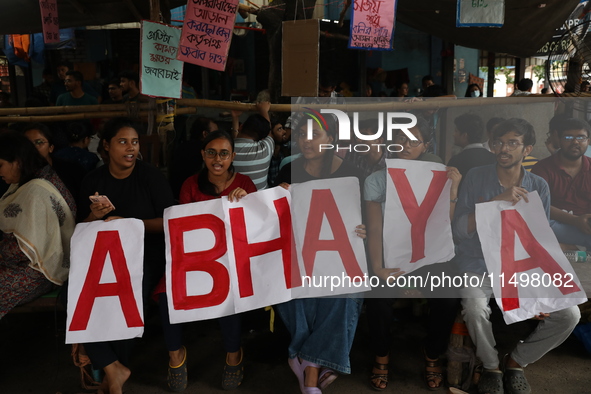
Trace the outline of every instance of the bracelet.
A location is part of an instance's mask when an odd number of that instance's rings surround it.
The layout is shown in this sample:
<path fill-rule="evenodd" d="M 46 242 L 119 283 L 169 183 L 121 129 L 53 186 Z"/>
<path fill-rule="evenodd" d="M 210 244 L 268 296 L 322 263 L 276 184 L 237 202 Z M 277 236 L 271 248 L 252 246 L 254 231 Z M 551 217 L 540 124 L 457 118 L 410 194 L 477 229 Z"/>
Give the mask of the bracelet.
<path fill-rule="evenodd" d="M 458 198 L 454 198 L 456 199 L 450 199 L 450 203 L 457 203 L 458 202 Z"/>

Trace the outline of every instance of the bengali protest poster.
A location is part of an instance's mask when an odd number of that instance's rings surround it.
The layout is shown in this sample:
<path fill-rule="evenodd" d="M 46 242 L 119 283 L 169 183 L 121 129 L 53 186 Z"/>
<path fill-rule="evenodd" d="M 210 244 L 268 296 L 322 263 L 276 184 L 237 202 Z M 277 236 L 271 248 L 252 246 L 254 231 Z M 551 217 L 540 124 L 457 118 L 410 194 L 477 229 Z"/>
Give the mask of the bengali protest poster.
<path fill-rule="evenodd" d="M 354 0 L 353 5 L 353 13 L 351 21 L 349 48 L 353 49 L 376 50 L 393 50 L 392 42 L 395 20 L 396 0 Z"/>
<path fill-rule="evenodd" d="M 227 63 L 227 56 L 231 42 L 233 25 L 235 21 L 238 4 L 238 0 L 188 0 L 187 7 L 181 37 L 177 59 L 219 71 L 224 71 Z"/>
<path fill-rule="evenodd" d="M 153 96 L 173 98 L 181 98 L 182 84 L 183 62 L 176 58 L 181 33 L 181 29 L 164 24 L 143 20 L 141 30 L 141 56 L 140 79 L 140 89 L 141 93 L 149 96 Z"/>
<path fill-rule="evenodd" d="M 39 0 L 42 21 L 43 37 L 45 43 L 56 43 L 60 42 L 59 26 L 58 9 L 57 4 L 57 0 Z"/>

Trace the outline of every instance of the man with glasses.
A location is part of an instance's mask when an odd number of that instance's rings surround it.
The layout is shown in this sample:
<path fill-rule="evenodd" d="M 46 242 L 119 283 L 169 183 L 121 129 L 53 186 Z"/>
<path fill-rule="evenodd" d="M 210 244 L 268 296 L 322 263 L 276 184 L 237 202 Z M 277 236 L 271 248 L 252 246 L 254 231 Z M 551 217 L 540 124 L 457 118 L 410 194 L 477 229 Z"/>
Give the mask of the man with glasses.
<path fill-rule="evenodd" d="M 475 207 L 478 203 L 490 201 L 508 201 L 515 204 L 522 199 L 528 202 L 528 193 L 537 191 L 542 201 L 547 216 L 550 211 L 550 194 L 546 181 L 540 177 L 524 170 L 522 160 L 531 153 L 535 140 L 535 130 L 526 120 L 513 118 L 502 122 L 494 128 L 491 145 L 492 151 L 496 157 L 496 164 L 474 168 L 469 171 L 460 189 L 453 224 L 454 237 L 459 241 L 456 250 L 456 262 L 459 268 L 470 277 L 478 276 L 480 287 L 468 287 L 461 289 L 462 314 L 470 335 L 476 346 L 476 354 L 483 362 L 484 371 L 478 385 L 478 392 L 492 394 L 515 393 L 528 394 L 532 391 L 522 369 L 538 360 L 565 340 L 578 322 L 580 315 L 578 308 L 572 307 L 550 314 L 539 311 L 535 319 L 542 320 L 535 331 L 524 340 L 519 342 L 512 352 L 505 356 L 501 369 L 490 319 L 491 309 L 488 303 L 493 292 L 491 282 L 488 276 L 483 276 L 487 271 L 479 238 L 476 229 Z"/>
<path fill-rule="evenodd" d="M 560 243 L 579 245 L 591 250 L 591 158 L 584 155 L 589 145 L 590 126 L 586 121 L 570 118 L 563 121 L 557 128 L 557 141 L 559 148 L 555 154 L 541 161 L 533 167 L 532 172 L 544 178 L 549 184 L 552 203 L 550 210 L 551 226 Z"/>

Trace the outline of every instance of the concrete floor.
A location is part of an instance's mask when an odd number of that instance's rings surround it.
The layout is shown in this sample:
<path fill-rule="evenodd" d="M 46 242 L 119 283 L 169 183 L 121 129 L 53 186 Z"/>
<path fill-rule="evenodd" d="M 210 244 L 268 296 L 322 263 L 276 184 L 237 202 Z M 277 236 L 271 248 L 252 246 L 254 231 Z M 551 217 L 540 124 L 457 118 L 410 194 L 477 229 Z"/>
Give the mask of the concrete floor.
<path fill-rule="evenodd" d="M 84 393 L 79 384 L 79 370 L 71 363 L 70 346 L 64 344 L 63 313 L 58 313 L 58 326 L 52 312 L 29 314 L 9 314 L 0 321 L 0 394 L 57 393 L 65 394 Z M 245 377 L 242 385 L 235 393 L 299 394 L 297 381 L 286 363 L 288 334 L 280 326 L 273 335 L 268 328 L 268 314 L 261 311 L 249 312 L 244 323 Z M 538 362 L 527 368 L 526 372 L 534 393 L 591 393 L 591 356 L 586 353 L 578 340 L 571 336 L 565 343 Z M 407 309 L 400 309 L 393 324 L 394 340 L 392 348 L 390 384 L 385 392 L 408 393 L 428 393 L 422 379 L 421 341 L 425 334 L 422 318 L 414 318 Z M 221 393 L 220 382 L 224 359 L 218 326 L 215 320 L 186 324 L 185 335 L 188 350 L 189 385 L 185 393 Z M 131 366 L 132 375 L 125 387 L 125 393 L 167 393 L 166 378 L 167 356 L 157 319 L 148 320 L 145 336 L 138 341 Z M 375 392 L 367 385 L 371 355 L 368 349 L 368 338 L 366 320 L 362 315 L 351 355 L 353 375 L 341 376 L 324 392 L 328 394 L 347 393 L 368 393 Z M 532 328 L 530 321 L 506 327 L 502 321 L 500 314 L 496 314 L 493 320 L 501 354 L 509 349 Z"/>

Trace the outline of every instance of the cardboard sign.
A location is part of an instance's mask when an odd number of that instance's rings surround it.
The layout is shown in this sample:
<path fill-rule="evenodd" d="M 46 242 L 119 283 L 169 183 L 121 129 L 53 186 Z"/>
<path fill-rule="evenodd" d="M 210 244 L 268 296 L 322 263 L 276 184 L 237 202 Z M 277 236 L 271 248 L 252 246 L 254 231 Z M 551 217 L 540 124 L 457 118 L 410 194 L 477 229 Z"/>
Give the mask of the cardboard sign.
<path fill-rule="evenodd" d="M 384 264 L 386 268 L 399 268 L 407 274 L 425 265 L 449 261 L 455 256 L 449 215 L 450 207 L 450 194 L 451 180 L 448 180 L 445 165 L 437 163 L 398 159 L 387 159 L 387 186 L 383 237 L 384 253 Z"/>
<path fill-rule="evenodd" d="M 220 71 L 224 71 L 227 63 L 227 56 L 229 49 L 239 0 L 188 0 L 177 59 L 190 63 Z"/>
<path fill-rule="evenodd" d="M 319 63 L 319 41 L 320 33 L 318 19 L 308 19 L 310 20 L 283 21 L 282 66 L 282 96 L 305 97 L 317 97 L 318 93 Z"/>
<path fill-rule="evenodd" d="M 395 24 L 395 18 L 396 0 L 353 0 L 353 10 L 350 33 L 349 48 L 353 49 L 376 50 L 384 50 L 389 51 L 393 50 L 392 41 Z"/>
<path fill-rule="evenodd" d="M 149 96 L 153 96 L 173 98 L 181 98 L 182 86 L 183 62 L 176 59 L 179 44 L 181 29 L 169 25 L 143 20 L 141 26 L 141 56 L 140 79 L 140 89 L 141 93 Z"/>
<path fill-rule="evenodd" d="M 304 280 L 303 286 L 293 290 L 294 297 L 299 298 L 356 293 L 369 290 L 361 279 L 368 271 L 365 251 L 363 240 L 356 235 L 355 228 L 362 223 L 359 182 L 357 178 L 350 177 L 324 180 L 318 180 L 291 185 L 292 195 L 294 230 L 301 275 L 310 277 L 309 281 Z M 327 285 L 323 283 L 322 278 L 331 278 L 331 283 Z"/>
<path fill-rule="evenodd" d="M 477 229 L 496 300 L 503 313 L 505 322 L 509 324 L 530 318 L 542 312 L 549 313 L 567 308 L 587 301 L 584 291 L 576 274 L 562 251 L 554 234 L 550 227 L 539 194 L 535 191 L 528 194 L 529 202 L 521 201 L 513 207 L 510 202 L 498 201 L 476 204 L 476 219 Z"/>
<path fill-rule="evenodd" d="M 143 333 L 143 302 L 142 295 L 144 227 L 143 222 L 137 219 L 120 219 L 109 222 L 99 221 L 78 224 L 71 240 L 71 265 L 69 275 L 66 344 L 118 340 L 140 337 Z"/>
<path fill-rule="evenodd" d="M 456 27 L 502 27 L 504 23 L 505 7 L 505 0 L 457 0 Z"/>
<path fill-rule="evenodd" d="M 58 13 L 57 0 L 39 0 L 42 21 L 43 37 L 45 43 L 56 43 L 60 42 L 59 23 Z"/>

